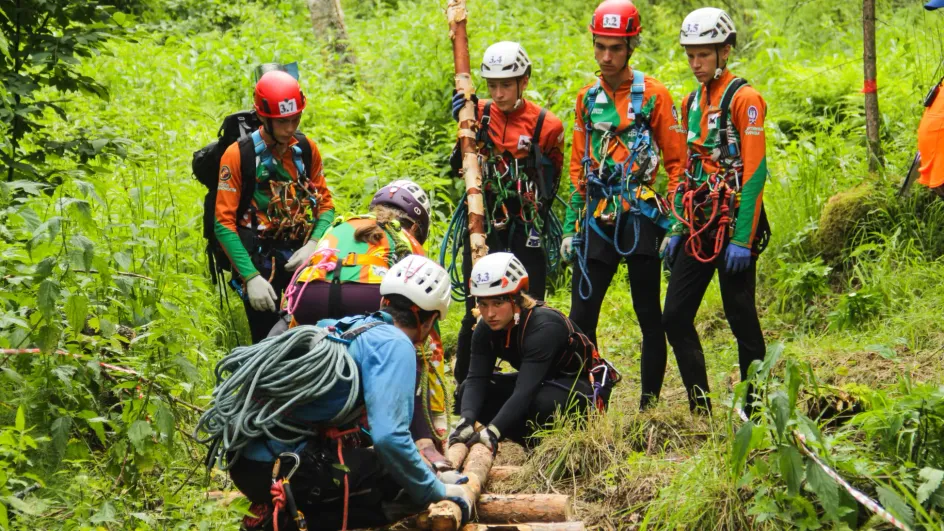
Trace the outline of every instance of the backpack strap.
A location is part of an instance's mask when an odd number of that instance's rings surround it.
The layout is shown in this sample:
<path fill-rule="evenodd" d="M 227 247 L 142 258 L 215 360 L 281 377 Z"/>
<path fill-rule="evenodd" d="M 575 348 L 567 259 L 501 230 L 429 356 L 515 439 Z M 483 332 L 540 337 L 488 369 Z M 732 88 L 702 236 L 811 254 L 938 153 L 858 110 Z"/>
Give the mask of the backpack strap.
<path fill-rule="evenodd" d="M 296 147 L 298 148 L 295 159 L 296 166 L 299 171 L 298 176 L 304 176 L 305 182 L 310 181 L 313 168 L 313 152 L 311 144 L 307 138 L 303 133 L 296 131 L 294 136 L 297 141 Z"/>
<path fill-rule="evenodd" d="M 633 80 L 631 90 L 631 103 L 634 114 L 641 114 L 644 100 L 645 80 L 645 73 L 635 69 L 633 71 Z"/>
<path fill-rule="evenodd" d="M 378 321 L 375 321 L 365 324 L 341 334 L 340 338 L 345 341 L 352 342 L 358 337 L 372 328 L 382 325 L 387 324 L 385 320 Z"/>
<path fill-rule="evenodd" d="M 485 143 L 487 147 L 491 148 L 493 144 L 492 143 L 489 135 L 490 113 L 491 107 L 493 102 L 490 100 L 485 103 L 482 116 L 480 120 L 480 128 L 476 135 L 477 137 L 475 141 Z"/>
<path fill-rule="evenodd" d="M 733 150 L 726 153 L 730 156 L 736 156 L 740 155 L 738 145 L 730 140 L 728 132 L 729 108 L 734 96 L 739 89 L 748 84 L 747 81 L 741 78 L 735 78 L 729 85 L 722 97 L 720 105 L 720 119 L 719 123 L 720 143 L 723 153 L 727 146 L 733 146 Z"/>
<path fill-rule="evenodd" d="M 242 175 L 242 179 L 239 202 L 236 214 L 238 220 L 242 218 L 251 208 L 253 196 L 256 189 L 256 153 L 253 139 L 255 134 L 243 137 L 238 142 L 240 157 L 240 170 Z M 252 228 L 255 229 L 255 219 L 254 212 L 252 212 Z"/>
<path fill-rule="evenodd" d="M 602 88 L 599 78 L 594 85 L 587 91 L 585 101 L 584 124 L 586 136 L 590 136 L 589 134 L 592 129 L 592 112 L 595 105 L 597 97 Z"/>
<path fill-rule="evenodd" d="M 542 130 L 543 124 L 547 113 L 547 109 L 542 107 L 537 119 L 537 121 L 533 132 L 532 143 L 532 147 L 536 148 L 538 152 L 542 152 L 540 145 L 540 141 Z"/>
<path fill-rule="evenodd" d="M 684 107 L 686 110 L 686 115 L 690 116 L 693 110 L 693 105 L 698 91 L 696 90 L 688 94 L 685 100 Z M 683 124 L 686 126 L 687 130 L 687 124 Z"/>

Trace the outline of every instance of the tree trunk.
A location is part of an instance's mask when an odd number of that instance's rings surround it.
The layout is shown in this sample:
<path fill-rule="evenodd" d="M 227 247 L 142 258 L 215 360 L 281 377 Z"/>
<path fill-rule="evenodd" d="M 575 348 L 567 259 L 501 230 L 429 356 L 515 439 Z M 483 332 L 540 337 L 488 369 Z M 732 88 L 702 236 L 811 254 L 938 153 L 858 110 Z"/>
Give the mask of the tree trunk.
<path fill-rule="evenodd" d="M 344 20 L 343 11 L 339 0 L 306 0 L 309 9 L 314 33 L 317 38 L 326 37 L 334 53 L 338 54 L 338 58 L 341 63 L 354 64 L 355 56 L 348 46 L 348 37 Z"/>
<path fill-rule="evenodd" d="M 867 141 L 869 164 L 869 170 L 872 174 L 884 166 L 884 162 L 879 135 L 879 112 L 877 92 L 877 78 L 875 36 L 875 0 L 863 0 L 864 57 L 864 98 L 865 108 Z"/>
<path fill-rule="evenodd" d="M 475 106 L 471 99 L 474 89 L 472 82 L 466 25 L 467 13 L 464 0 L 450 0 L 447 9 L 447 14 L 453 47 L 455 70 L 455 88 L 466 95 L 466 104 L 458 113 L 459 126 L 458 135 L 462 157 L 462 170 L 465 182 L 471 252 L 473 264 L 488 253 L 486 242 L 484 201 L 481 188 L 482 178 L 479 165 L 475 134 L 479 126 L 475 116 Z"/>

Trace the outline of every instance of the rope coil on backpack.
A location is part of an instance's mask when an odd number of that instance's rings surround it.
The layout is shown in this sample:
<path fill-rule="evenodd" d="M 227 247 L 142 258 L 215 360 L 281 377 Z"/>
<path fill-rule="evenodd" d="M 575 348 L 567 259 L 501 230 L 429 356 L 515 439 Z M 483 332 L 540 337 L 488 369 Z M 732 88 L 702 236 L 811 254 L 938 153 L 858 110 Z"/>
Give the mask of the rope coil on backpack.
<path fill-rule="evenodd" d="M 326 329 L 308 325 L 292 328 L 278 336 L 268 338 L 255 345 L 237 348 L 218 362 L 215 371 L 217 381 L 211 406 L 201 417 L 193 433 L 198 442 L 210 445 L 206 463 L 208 469 L 215 464 L 225 471 L 234 464 L 250 441 L 261 436 L 285 444 L 296 444 L 317 434 L 314 425 L 292 420 L 290 413 L 293 408 L 320 398 L 339 384 L 347 383 L 350 387 L 346 401 L 336 416 L 326 423 L 332 425 L 343 424 L 352 420 L 360 389 L 358 369 L 347 348 L 349 342 Z M 235 454 L 224 465 L 224 456 L 231 452 Z"/>

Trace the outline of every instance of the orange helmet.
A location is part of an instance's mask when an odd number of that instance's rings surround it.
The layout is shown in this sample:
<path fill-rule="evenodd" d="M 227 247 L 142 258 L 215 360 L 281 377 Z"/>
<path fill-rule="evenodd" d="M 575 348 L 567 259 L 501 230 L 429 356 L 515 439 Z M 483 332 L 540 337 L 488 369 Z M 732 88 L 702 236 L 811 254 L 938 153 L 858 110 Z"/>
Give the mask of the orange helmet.
<path fill-rule="evenodd" d="M 269 71 L 260 78 L 255 87 L 254 94 L 255 110 L 259 116 L 271 118 L 287 118 L 299 114 L 305 109 L 306 99 L 297 80 L 288 73 L 283 71 Z"/>
<path fill-rule="evenodd" d="M 642 29 L 640 15 L 634 4 L 628 0 L 604 0 L 595 10 L 589 27 L 592 34 L 598 36 L 621 37 L 625 38 L 637 36 Z"/>

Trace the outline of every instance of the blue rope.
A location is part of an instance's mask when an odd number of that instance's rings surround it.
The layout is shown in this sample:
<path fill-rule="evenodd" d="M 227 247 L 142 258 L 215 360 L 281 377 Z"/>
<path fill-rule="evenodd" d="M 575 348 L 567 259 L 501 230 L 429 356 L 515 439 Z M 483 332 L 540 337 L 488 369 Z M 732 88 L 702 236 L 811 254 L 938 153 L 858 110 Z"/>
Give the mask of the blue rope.
<path fill-rule="evenodd" d="M 467 231 L 468 215 L 466 201 L 466 194 L 464 193 L 457 206 L 441 244 L 439 262 L 449 273 L 452 289 L 452 299 L 457 302 L 464 301 L 468 296 L 468 292 L 458 260 L 461 255 L 464 244 L 464 238 Z M 448 267 L 446 263 L 447 254 L 449 259 Z"/>

